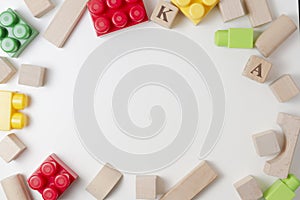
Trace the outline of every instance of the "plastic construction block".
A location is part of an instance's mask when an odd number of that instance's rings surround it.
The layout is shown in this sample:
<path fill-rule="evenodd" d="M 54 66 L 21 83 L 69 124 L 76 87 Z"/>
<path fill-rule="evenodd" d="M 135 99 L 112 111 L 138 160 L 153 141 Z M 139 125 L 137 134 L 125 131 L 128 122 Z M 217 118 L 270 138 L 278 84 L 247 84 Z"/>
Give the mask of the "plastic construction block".
<path fill-rule="evenodd" d="M 264 198 L 267 200 L 292 200 L 296 196 L 295 192 L 298 188 L 300 185 L 300 181 L 295 175 L 289 174 L 287 179 L 280 179 L 278 180 L 264 192 Z"/>
<path fill-rule="evenodd" d="M 219 2 L 219 0 L 171 0 L 171 2 L 177 6 L 185 16 L 189 19 L 196 25 L 216 6 Z"/>
<path fill-rule="evenodd" d="M 38 34 L 39 32 L 29 24 L 15 11 L 9 8 L 8 10 L 1 13 L 0 16 L 0 35 L 1 49 L 9 55 L 9 56 L 14 57 L 18 57 L 29 44 Z"/>
<path fill-rule="evenodd" d="M 33 174 L 29 178 L 27 181 L 30 188 L 37 191 L 42 194 L 43 200 L 55 200 L 59 198 L 63 193 L 79 176 L 54 154 L 51 154 Z"/>
<path fill-rule="evenodd" d="M 231 48 L 253 48 L 254 39 L 253 38 L 254 33 L 252 28 L 231 28 L 227 30 L 219 30 L 215 32 L 215 44 L 218 46 L 225 46 Z"/>
<path fill-rule="evenodd" d="M 9 91 L 1 91 L 0 89 L 0 130 L 5 131 L 7 131 L 13 129 L 20 129 L 24 128 L 27 124 L 27 116 L 22 113 L 19 113 L 18 110 L 22 110 L 28 106 L 28 98 L 25 94 L 17 93 Z"/>
<path fill-rule="evenodd" d="M 98 36 L 104 35 L 118 30 L 138 24 L 143 22 L 148 21 L 148 17 L 145 8 L 144 4 L 142 0 L 90 0 L 87 4 L 88 9 L 91 15 L 97 35 Z"/>

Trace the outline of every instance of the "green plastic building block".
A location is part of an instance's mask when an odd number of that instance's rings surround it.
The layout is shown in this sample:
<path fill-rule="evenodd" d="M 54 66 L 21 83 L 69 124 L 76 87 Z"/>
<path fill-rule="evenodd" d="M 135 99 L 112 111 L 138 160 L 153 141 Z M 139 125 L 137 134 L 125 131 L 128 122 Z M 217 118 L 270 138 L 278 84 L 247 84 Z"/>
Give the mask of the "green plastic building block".
<path fill-rule="evenodd" d="M 264 192 L 264 198 L 267 200 L 290 200 L 294 199 L 295 195 L 295 192 L 300 185 L 300 181 L 295 175 L 291 174 L 285 179 L 280 179 L 278 180 L 270 187 Z"/>
<path fill-rule="evenodd" d="M 230 48 L 253 48 L 253 42 L 254 44 L 253 38 L 254 34 L 253 33 L 253 29 L 251 28 L 231 28 L 227 30 L 219 30 L 215 32 L 215 44 L 218 46 L 226 46 Z"/>
<path fill-rule="evenodd" d="M 18 57 L 28 45 L 39 33 L 38 31 L 29 24 L 15 11 L 9 8 L 8 10 L 1 13 L 0 16 L 0 37 L 1 49 L 5 52 L 11 57 Z"/>

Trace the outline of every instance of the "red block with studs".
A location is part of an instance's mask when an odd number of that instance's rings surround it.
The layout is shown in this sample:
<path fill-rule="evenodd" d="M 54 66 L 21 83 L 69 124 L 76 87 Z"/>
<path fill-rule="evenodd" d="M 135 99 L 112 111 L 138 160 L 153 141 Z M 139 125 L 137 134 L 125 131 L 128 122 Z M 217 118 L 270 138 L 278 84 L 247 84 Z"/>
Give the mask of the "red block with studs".
<path fill-rule="evenodd" d="M 148 18 L 143 1 L 144 0 L 90 0 L 87 4 L 88 9 L 91 15 L 97 35 L 98 36 L 104 35 L 121 29 L 148 21 Z"/>
<path fill-rule="evenodd" d="M 54 154 L 51 154 L 42 164 L 31 176 L 27 181 L 29 185 L 29 187 L 41 193 L 44 200 L 54 200 L 58 199 L 61 195 L 79 176 Z"/>

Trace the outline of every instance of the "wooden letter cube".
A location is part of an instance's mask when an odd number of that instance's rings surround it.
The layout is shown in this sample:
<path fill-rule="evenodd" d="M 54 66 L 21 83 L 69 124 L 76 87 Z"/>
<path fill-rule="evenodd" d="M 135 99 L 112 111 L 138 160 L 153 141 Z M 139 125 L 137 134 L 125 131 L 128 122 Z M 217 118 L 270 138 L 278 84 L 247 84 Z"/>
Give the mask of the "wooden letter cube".
<path fill-rule="evenodd" d="M 168 2 L 164 2 L 163 0 L 159 0 L 151 16 L 151 20 L 162 26 L 166 27 L 167 28 L 171 28 L 172 24 L 174 21 L 179 10 L 177 7 Z"/>
<path fill-rule="evenodd" d="M 271 130 L 256 134 L 252 136 L 253 141 L 256 151 L 259 156 L 266 156 L 275 154 L 280 152 L 281 150 L 282 145 L 283 141 L 281 140 L 280 139 L 278 134 Z"/>
<path fill-rule="evenodd" d="M 95 198 L 100 200 L 105 199 L 105 198 L 112 190 L 117 184 L 119 182 L 123 175 L 117 170 L 108 164 L 106 164 L 100 171 L 92 181 L 87 187 L 86 190 L 95 197 Z"/>
<path fill-rule="evenodd" d="M 251 176 L 248 176 L 235 183 L 234 186 L 236 189 L 242 200 L 257 200 L 263 197 L 263 194 L 258 184 L 255 179 Z"/>
<path fill-rule="evenodd" d="M 1 184 L 3 188 L 5 194 L 8 200 L 31 200 L 32 198 L 28 189 L 28 188 L 25 183 L 24 177 L 20 174 L 16 174 L 16 175 L 11 176 L 1 180 Z"/>
<path fill-rule="evenodd" d="M 273 65 L 261 57 L 255 56 L 254 55 L 250 57 L 244 69 L 243 74 L 245 76 L 260 83 L 264 83 L 271 69 L 272 66 Z"/>
<path fill-rule="evenodd" d="M 157 176 L 152 176 L 148 175 L 150 176 L 136 176 L 136 199 L 156 199 L 156 182 Z"/>
<path fill-rule="evenodd" d="M 284 75 L 279 78 L 272 83 L 271 82 L 270 87 L 274 95 L 275 95 L 279 102 L 284 102 L 288 101 L 299 94 L 299 89 L 297 85 L 295 83 L 290 75 L 286 74 L 287 75 Z"/>
<path fill-rule="evenodd" d="M 0 157 L 2 157 L 7 163 L 17 158 L 26 148 L 26 147 L 20 139 L 13 133 L 8 135 L 1 141 L 0 142 Z"/>
<path fill-rule="evenodd" d="M 9 59 L 3 58 L 5 57 L 0 57 L 0 83 L 7 83 L 8 80 L 16 73 L 16 69 L 15 68 L 8 60 Z"/>
<path fill-rule="evenodd" d="M 22 65 L 20 71 L 19 79 L 18 83 L 24 85 L 32 86 L 35 87 L 39 87 L 44 85 L 44 78 L 46 69 L 42 67 L 30 65 Z"/>

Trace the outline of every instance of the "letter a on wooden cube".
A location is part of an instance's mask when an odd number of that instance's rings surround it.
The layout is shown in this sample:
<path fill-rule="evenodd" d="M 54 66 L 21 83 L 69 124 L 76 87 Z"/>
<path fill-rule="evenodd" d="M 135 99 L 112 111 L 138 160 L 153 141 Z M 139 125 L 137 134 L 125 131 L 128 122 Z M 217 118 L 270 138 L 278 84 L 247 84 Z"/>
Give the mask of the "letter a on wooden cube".
<path fill-rule="evenodd" d="M 244 69 L 243 74 L 245 76 L 260 83 L 264 83 L 265 82 L 270 71 L 272 66 L 273 65 L 261 57 L 255 56 L 254 55 L 250 57 Z"/>
<path fill-rule="evenodd" d="M 272 83 L 270 84 L 270 88 L 275 96 L 278 100 L 280 102 L 284 102 L 288 101 L 299 94 L 299 92 L 300 92 L 298 87 L 294 81 L 291 76 L 286 74 L 287 75 L 284 75 L 279 78 Z"/>
<path fill-rule="evenodd" d="M 234 186 L 236 189 L 239 195 L 242 200 L 258 200 L 263 197 L 263 194 L 258 184 L 254 178 L 255 177 L 249 176 L 248 176 L 235 183 Z"/>
<path fill-rule="evenodd" d="M 136 176 L 136 199 L 156 199 L 156 182 L 157 176 L 154 176 L 150 175 L 148 176 Z"/>
<path fill-rule="evenodd" d="M 26 147 L 20 139 L 13 133 L 8 135 L 1 141 L 0 142 L 0 157 L 2 157 L 7 163 L 17 158 L 26 148 Z"/>
<path fill-rule="evenodd" d="M 256 151 L 259 156 L 266 156 L 275 154 L 280 152 L 281 151 L 282 143 L 284 141 L 280 140 L 279 134 L 271 130 L 260 133 L 256 134 L 255 133 L 252 137 L 253 141 Z"/>
<path fill-rule="evenodd" d="M 21 174 L 17 174 L 12 176 L 11 176 L 4 179 L 1 182 L 2 187 L 7 198 L 7 200 L 31 200 L 32 198 L 27 186 L 26 186 L 24 178 Z"/>
<path fill-rule="evenodd" d="M 96 198 L 99 200 L 102 200 L 106 198 L 106 197 L 112 190 L 117 184 L 119 182 L 123 175 L 117 170 L 108 164 L 106 164 L 100 171 L 88 186 L 87 186 L 86 190 Z"/>
<path fill-rule="evenodd" d="M 178 13 L 179 9 L 175 6 L 170 3 L 166 2 L 162 1 L 164 0 L 159 0 L 151 16 L 151 20 L 162 26 L 166 27 L 167 28 L 171 28 L 172 25 Z"/>

